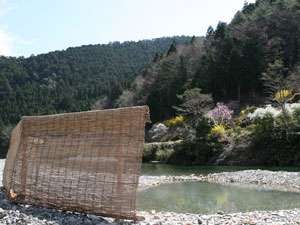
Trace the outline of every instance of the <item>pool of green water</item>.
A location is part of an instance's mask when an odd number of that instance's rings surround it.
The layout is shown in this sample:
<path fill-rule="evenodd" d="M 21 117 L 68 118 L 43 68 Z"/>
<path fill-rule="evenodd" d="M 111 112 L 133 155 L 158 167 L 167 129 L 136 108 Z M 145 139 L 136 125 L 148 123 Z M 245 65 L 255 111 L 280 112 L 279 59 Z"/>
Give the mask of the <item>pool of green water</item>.
<path fill-rule="evenodd" d="M 300 194 L 294 193 L 275 191 L 269 191 L 261 189 L 256 189 L 246 186 L 240 187 L 206 183 L 207 182 L 185 182 L 187 183 L 165 184 L 142 191 L 138 193 L 137 206 L 138 210 L 147 210 L 166 211 L 192 213 L 203 214 L 212 214 L 221 211 L 225 213 L 253 211 L 256 210 L 274 210 L 285 209 L 300 208 Z M 182 166 L 175 166 L 159 164 L 143 164 L 142 169 L 143 175 L 185 175 L 193 173 L 196 174 L 205 174 L 214 172 L 233 171 L 248 169 L 257 169 L 257 167 L 210 167 L 192 166 L 188 167 Z M 262 169 L 294 171 L 300 171 L 300 168 L 290 167 L 291 168 L 276 167 L 260 168 Z"/>
<path fill-rule="evenodd" d="M 227 186 L 216 184 L 212 184 L 204 182 L 186 182 L 188 183 L 164 184 L 138 193 L 137 208 L 140 210 L 147 210 L 166 211 L 192 213 L 203 214 L 213 214 L 221 211 L 225 213 L 240 212 L 259 210 L 274 210 L 285 209 L 300 208 L 300 194 L 275 191 L 269 191 L 250 188 L 245 187 Z"/>

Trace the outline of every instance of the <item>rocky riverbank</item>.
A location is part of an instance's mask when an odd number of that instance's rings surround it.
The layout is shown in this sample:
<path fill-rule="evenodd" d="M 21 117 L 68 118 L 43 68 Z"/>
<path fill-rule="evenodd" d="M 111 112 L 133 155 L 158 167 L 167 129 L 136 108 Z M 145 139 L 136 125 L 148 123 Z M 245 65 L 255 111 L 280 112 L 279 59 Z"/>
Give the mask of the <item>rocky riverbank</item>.
<path fill-rule="evenodd" d="M 257 188 L 271 190 L 295 192 L 300 192 L 300 173 L 296 172 L 257 170 L 244 170 L 244 171 L 216 173 L 205 175 L 207 176 L 202 175 L 174 176 L 141 176 L 139 190 L 144 190 L 161 184 L 170 183 L 174 183 L 192 181 L 202 181 L 227 185 L 246 186 L 249 188 Z M 257 211 L 242 213 L 225 214 L 221 213 L 213 215 L 202 215 L 186 213 L 158 212 L 139 212 L 139 215 L 143 216 L 147 219 L 139 224 L 144 225 L 153 225 L 157 224 L 172 225 L 176 224 L 187 225 L 196 224 L 215 225 L 219 224 L 234 225 L 294 225 L 300 225 L 300 209 L 294 209 L 290 210 L 266 211 Z"/>
<path fill-rule="evenodd" d="M 203 181 L 213 183 L 228 185 L 246 186 L 250 188 L 260 188 L 268 190 L 275 190 L 280 191 L 295 192 L 300 193 L 300 173 L 298 172 L 273 171 L 263 170 L 247 170 L 234 172 L 230 172 L 214 173 L 206 175 L 195 175 L 195 174 L 184 176 L 141 176 L 139 184 L 139 190 L 143 190 L 160 185 L 160 184 L 173 183 L 192 181 Z"/>
<path fill-rule="evenodd" d="M 275 171 L 261 170 L 244 170 L 246 171 L 228 172 L 216 173 L 205 176 L 203 180 L 208 182 L 229 185 L 237 185 L 242 186 L 240 185 L 251 187 L 257 187 L 270 190 L 286 191 L 291 192 L 295 192 L 300 193 L 300 173 L 298 172 Z"/>
<path fill-rule="evenodd" d="M 294 209 L 292 210 L 264 211 L 258 211 L 243 213 L 224 214 L 222 213 L 211 215 L 207 215 L 184 213 L 162 212 L 157 212 L 153 211 L 149 212 L 139 211 L 137 216 L 141 216 L 146 219 L 135 224 L 138 225 L 197 225 L 201 224 L 206 225 L 300 225 L 300 209 Z M 121 221 L 110 218 L 105 218 L 96 216 L 77 213 L 59 211 L 59 210 L 43 208 L 26 205 L 18 205 L 10 203 L 4 196 L 3 192 L 0 192 L 0 224 L 3 225 L 134 225 L 133 221 Z"/>
<path fill-rule="evenodd" d="M 244 213 L 221 214 L 207 215 L 189 214 L 185 214 L 168 212 L 162 213 L 152 212 L 140 212 L 140 215 L 143 215 L 147 220 L 139 224 L 144 225 L 196 225 L 200 224 L 207 225 L 300 225 L 300 209 L 294 209 L 292 210 L 266 211 L 256 211 Z"/>
<path fill-rule="evenodd" d="M 293 209 L 291 210 L 265 211 L 258 211 L 242 213 L 225 214 L 221 212 L 213 215 L 208 215 L 184 213 L 164 212 L 154 212 L 156 211 L 147 212 L 141 211 L 137 212 L 138 216 L 146 218 L 136 224 L 141 225 L 195 225 L 199 224 L 212 225 L 243 225 L 300 225 L 300 209 Z M 246 185 L 252 187 L 257 187 L 276 190 L 287 191 L 300 192 L 300 173 L 278 171 L 280 172 L 276 172 L 261 170 L 245 170 L 245 171 L 217 173 L 206 175 L 196 175 L 194 174 L 186 176 L 140 176 L 139 191 L 162 184 L 169 183 L 174 183 L 192 181 L 203 181 L 223 184 L 228 185 Z M 27 205 L 15 204 L 8 201 L 2 191 L 0 191 L 0 224 L 7 225 L 101 225 L 124 225 L 135 224 L 131 221 L 120 221 L 110 218 L 106 218 L 90 215 L 68 212 L 63 212 L 58 210 L 43 208 Z M 0 173 L 4 164 L 4 160 L 0 160 Z"/>

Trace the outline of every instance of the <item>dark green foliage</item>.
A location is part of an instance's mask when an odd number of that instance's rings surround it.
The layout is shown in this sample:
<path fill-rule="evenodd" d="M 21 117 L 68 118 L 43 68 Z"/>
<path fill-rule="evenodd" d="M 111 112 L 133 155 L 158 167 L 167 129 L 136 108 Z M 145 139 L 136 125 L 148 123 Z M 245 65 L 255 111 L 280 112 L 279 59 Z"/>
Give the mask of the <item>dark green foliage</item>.
<path fill-rule="evenodd" d="M 237 101 L 240 106 L 247 105 L 260 105 L 269 97 L 271 89 L 275 86 L 279 86 L 277 81 L 291 77 L 299 83 L 300 77 L 298 68 L 300 63 L 300 2 L 296 0 L 259 0 L 255 3 L 250 4 L 246 3 L 241 11 L 237 12 L 230 24 L 220 22 L 216 28 L 209 27 L 205 38 L 192 38 L 189 44 L 183 45 L 173 43 L 168 52 L 162 57 L 157 56 L 155 61 L 147 68 L 143 72 L 129 89 L 133 94 L 133 103 L 138 104 L 149 104 L 154 122 L 174 116 L 173 106 L 179 106 L 175 95 L 182 94 L 186 89 L 199 88 L 205 93 L 211 94 L 215 102 L 222 102 Z"/>
<path fill-rule="evenodd" d="M 176 43 L 174 40 L 170 47 L 168 51 L 167 52 L 167 56 L 171 55 L 172 54 L 177 52 Z"/>
<path fill-rule="evenodd" d="M 92 108 L 96 108 L 100 100 L 105 99 L 105 104 L 99 104 L 103 107 L 112 107 L 115 100 L 122 92 L 124 89 L 128 88 L 138 73 L 148 64 L 152 61 L 155 55 L 159 55 L 167 51 L 174 40 L 178 43 L 183 43 L 190 42 L 190 37 L 181 36 L 183 37 L 163 38 L 133 42 L 126 42 L 122 43 L 116 42 L 105 45 L 91 45 L 79 47 L 73 47 L 63 51 L 57 51 L 27 58 L 0 57 L 0 119 L 3 126 L 17 123 L 22 115 L 33 115 L 50 114 L 64 112 L 88 110 Z"/>
<path fill-rule="evenodd" d="M 0 126 L 0 157 L 2 158 L 6 156 L 6 152 L 9 145 L 9 140 L 10 134 L 12 130 L 13 127 L 11 125 L 5 126 L 7 127 Z"/>
<path fill-rule="evenodd" d="M 241 105 L 260 105 L 266 101 L 274 91 L 287 86 L 299 92 L 300 86 L 300 0 L 257 0 L 256 3 L 246 3 L 241 11 L 237 12 L 230 24 L 220 22 L 216 28 L 209 27 L 205 38 L 193 37 L 166 38 L 150 41 L 114 43 L 108 45 L 84 46 L 27 58 L 0 58 L 0 124 L 3 128 L 18 121 L 21 115 L 47 114 L 68 111 L 77 111 L 100 107 L 112 107 L 149 104 L 152 122 L 162 121 L 178 114 L 190 115 L 200 121 L 188 124 L 197 135 L 188 135 L 183 143 L 177 146 L 171 157 L 171 162 L 196 163 L 206 163 L 217 155 L 223 145 L 208 135 L 211 127 L 202 116 L 206 109 L 202 102 L 229 102 L 233 100 Z M 295 117 L 297 122 L 291 121 L 289 130 L 271 119 L 267 119 L 256 125 L 252 145 L 253 157 L 262 157 L 268 164 L 285 164 L 299 162 L 299 117 Z M 241 124 L 243 129 L 249 125 L 247 121 Z M 183 98 L 190 96 L 189 101 Z"/>
<path fill-rule="evenodd" d="M 263 163 L 267 165 L 278 165 L 282 166 L 285 165 L 289 166 L 294 165 L 300 165 L 300 127 L 299 118 L 296 114 L 295 119 L 297 121 L 290 121 L 289 126 L 289 130 L 287 131 L 283 123 L 280 123 L 280 120 L 275 121 L 272 117 L 268 117 L 263 119 L 256 123 L 256 127 L 253 133 L 254 137 L 249 150 L 252 153 L 251 158 L 258 160 L 258 163 Z M 296 113 L 299 114 L 299 112 Z"/>
<path fill-rule="evenodd" d="M 231 27 L 221 22 L 217 27 L 215 31 L 209 31 L 205 45 L 206 52 L 201 61 L 201 67 L 195 75 L 194 82 L 205 90 L 212 93 L 215 99 L 219 101 L 225 101 L 229 99 L 244 100 L 249 101 L 248 98 L 254 93 L 259 93 L 261 88 L 261 81 L 259 80 L 263 67 L 262 68 L 264 62 L 262 46 L 257 39 L 251 37 L 243 40 L 240 40 L 234 36 L 235 34 L 231 29 Z"/>
<path fill-rule="evenodd" d="M 130 87 L 130 91 L 132 99 L 132 104 L 147 104 L 150 108 L 152 121 L 155 122 L 173 117 L 176 112 L 173 107 L 181 103 L 177 96 L 181 94 L 192 85 L 190 84 L 198 63 L 199 56 L 201 53 L 200 49 L 202 48 L 203 38 L 194 38 L 190 44 L 177 44 L 173 43 L 168 52 L 150 65 L 138 76 Z M 123 93 L 118 100 L 118 105 L 123 105 L 128 101 L 122 99 L 127 99 L 128 93 L 128 90 L 123 92 Z"/>
<path fill-rule="evenodd" d="M 148 90 L 148 98 L 146 102 L 149 106 L 152 111 L 151 115 L 151 119 L 155 121 L 162 119 L 166 119 L 174 114 L 173 109 L 172 111 L 172 106 L 178 103 L 175 97 L 178 92 L 178 85 L 180 88 L 180 84 L 178 79 L 180 75 L 175 71 L 177 70 L 176 65 L 176 59 L 172 59 L 174 60 L 164 61 L 161 65 L 160 71 L 159 73 L 160 75 L 154 85 L 151 86 L 151 89 Z"/>
<path fill-rule="evenodd" d="M 0 114 L 3 122 L 6 124 L 10 122 L 16 123 L 22 115 L 45 114 L 66 111 L 77 111 L 89 109 L 94 101 L 101 96 L 107 96 L 111 102 L 118 97 L 123 89 L 127 88 L 138 72 L 154 58 L 155 54 L 163 52 L 168 49 L 174 38 L 162 38 L 147 41 L 133 42 L 125 42 L 121 44 L 117 42 L 106 45 L 91 45 L 74 48 L 70 48 L 65 51 L 57 51 L 27 58 L 0 58 L 0 93 L 1 97 L 0 106 Z M 191 40 L 187 37 L 174 37 L 179 42 L 183 42 Z"/>
<path fill-rule="evenodd" d="M 246 3 L 241 11 L 237 12 L 232 22 L 228 24 L 220 22 L 215 29 L 210 27 L 205 38 L 201 40 L 201 44 L 195 45 L 197 39 L 193 38 L 189 44 L 183 46 L 173 45 L 167 54 L 159 60 L 153 63 L 143 75 L 137 78 L 143 78 L 142 86 L 131 88 L 135 101 L 149 103 L 154 122 L 174 116 L 172 109 L 177 109 L 178 113 L 189 115 L 184 112 L 187 108 L 176 96 L 181 96 L 194 90 L 201 89 L 203 94 L 211 94 L 215 102 L 237 102 L 241 105 L 260 105 L 274 98 L 273 93 L 279 89 L 290 87 L 295 92 L 299 92 L 300 75 L 299 71 L 300 59 L 300 0 L 258 0 L 252 4 Z M 238 127 L 233 122 L 231 131 L 222 139 L 218 140 L 212 138 L 209 134 L 211 127 L 204 119 L 187 125 L 195 125 L 189 130 L 196 130 L 196 136 L 186 137 L 183 143 L 176 147 L 170 159 L 170 163 L 194 163 L 198 164 L 209 163 L 222 151 L 222 157 L 226 160 L 227 154 L 236 163 L 248 161 L 255 164 L 284 165 L 295 165 L 300 163 L 300 125 L 299 116 L 280 118 L 266 118 L 254 124 L 249 125 L 250 121 L 243 121 L 239 124 L 244 127 Z M 200 94 L 193 99 L 201 99 Z M 198 114 L 197 119 L 204 117 Z M 191 112 L 196 110 L 187 110 Z M 185 101 L 190 105 L 189 101 Z"/>
<path fill-rule="evenodd" d="M 144 145 L 143 158 L 143 162 L 157 161 L 164 162 L 168 162 L 172 156 L 174 152 L 174 148 L 179 145 L 181 145 L 181 143 L 179 142 L 164 142 L 160 143 L 152 143 L 146 144 Z"/>
<path fill-rule="evenodd" d="M 179 145 L 174 147 L 174 152 L 169 160 L 169 163 L 190 164 L 207 164 L 217 156 L 221 153 L 222 147 L 218 140 L 214 138 L 209 135 L 211 128 L 211 126 L 206 118 L 200 117 L 197 122 L 196 120 L 193 125 L 190 129 L 196 129 L 196 134 L 194 138 L 187 138 L 183 143 Z"/>
<path fill-rule="evenodd" d="M 213 107 L 213 100 L 211 96 L 212 95 L 201 93 L 201 89 L 197 88 L 192 88 L 194 89 L 189 89 L 185 91 L 182 95 L 177 96 L 181 102 L 182 103 L 178 106 L 174 107 L 178 114 L 184 115 L 191 118 L 193 120 L 203 116 L 206 113 Z"/>
<path fill-rule="evenodd" d="M 266 71 L 262 75 L 263 84 L 265 88 L 265 92 L 272 100 L 274 93 L 275 93 L 279 90 L 288 88 L 285 81 L 287 81 L 288 72 L 288 68 L 284 67 L 283 61 L 279 59 L 278 59 L 273 62 L 274 63 L 269 63 Z"/>

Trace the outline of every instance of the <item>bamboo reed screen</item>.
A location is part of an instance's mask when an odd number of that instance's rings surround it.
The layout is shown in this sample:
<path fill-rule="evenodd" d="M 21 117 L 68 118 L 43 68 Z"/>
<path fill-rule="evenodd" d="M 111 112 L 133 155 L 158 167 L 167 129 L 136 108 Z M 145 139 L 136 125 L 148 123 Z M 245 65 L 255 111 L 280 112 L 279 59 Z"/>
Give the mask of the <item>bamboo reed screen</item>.
<path fill-rule="evenodd" d="M 4 187 L 10 199 L 19 202 L 58 208 L 64 210 L 70 210 L 120 218 L 136 219 L 136 193 L 140 171 L 142 152 L 144 140 L 144 129 L 145 123 L 148 118 L 148 106 L 126 108 L 61 114 L 45 116 L 37 116 L 23 117 L 12 133 L 10 145 L 5 165 L 3 181 Z"/>

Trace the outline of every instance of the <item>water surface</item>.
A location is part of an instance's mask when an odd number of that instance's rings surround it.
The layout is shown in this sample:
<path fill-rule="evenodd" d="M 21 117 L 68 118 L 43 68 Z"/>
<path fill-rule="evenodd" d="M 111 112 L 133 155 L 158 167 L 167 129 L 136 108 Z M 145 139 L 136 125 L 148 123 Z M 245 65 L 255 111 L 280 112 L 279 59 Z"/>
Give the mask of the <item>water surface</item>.
<path fill-rule="evenodd" d="M 300 208 L 300 194 L 276 191 L 268 191 L 246 187 L 228 186 L 203 182 L 186 182 L 188 183 L 170 184 L 164 184 L 138 193 L 138 198 L 137 202 L 139 210 L 144 210 L 169 211 L 205 214 L 216 213 L 221 210 L 226 213 L 233 212 L 242 212 L 258 210 L 274 210 L 283 209 Z M 285 171 L 300 171 L 300 167 L 253 167 L 231 166 L 184 166 L 160 164 L 142 164 L 142 174 L 154 176 L 165 175 L 179 175 L 200 174 L 204 175 L 211 173 L 235 171 L 251 169 L 264 169 L 276 171 L 282 170 Z"/>
<path fill-rule="evenodd" d="M 146 210 L 167 211 L 204 214 L 212 214 L 221 211 L 226 213 L 237 212 L 242 212 L 258 210 L 274 210 L 285 209 L 300 208 L 300 194 L 276 191 L 269 191 L 243 187 L 227 186 L 216 184 L 212 184 L 204 182 L 186 182 L 188 183 L 164 184 L 138 193 L 137 206 L 139 210 Z"/>

